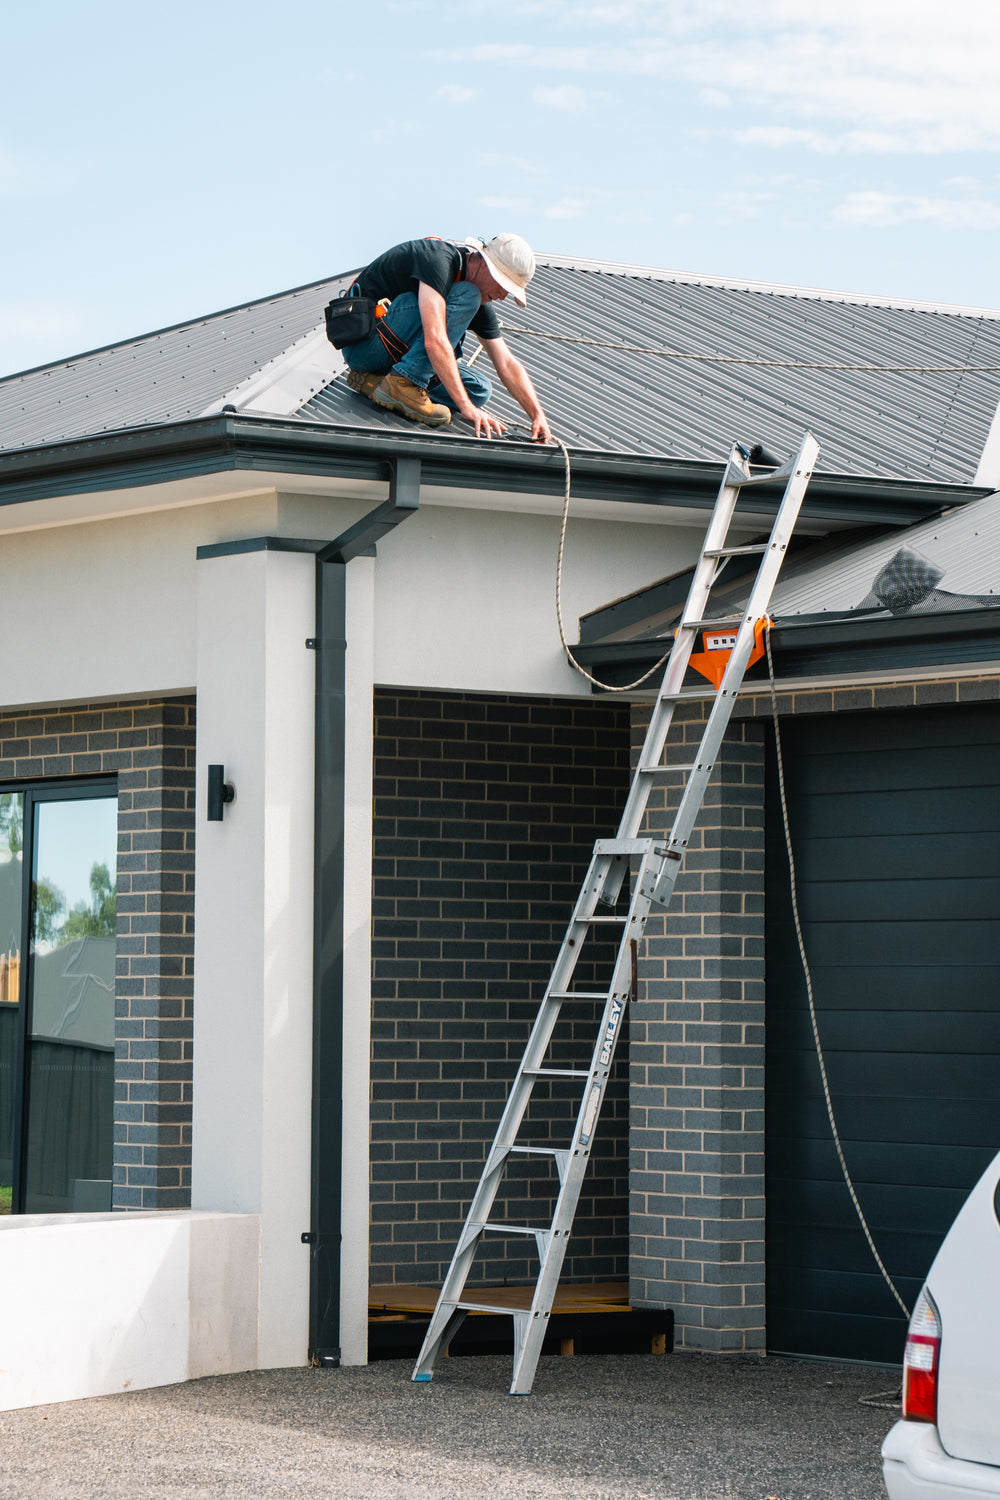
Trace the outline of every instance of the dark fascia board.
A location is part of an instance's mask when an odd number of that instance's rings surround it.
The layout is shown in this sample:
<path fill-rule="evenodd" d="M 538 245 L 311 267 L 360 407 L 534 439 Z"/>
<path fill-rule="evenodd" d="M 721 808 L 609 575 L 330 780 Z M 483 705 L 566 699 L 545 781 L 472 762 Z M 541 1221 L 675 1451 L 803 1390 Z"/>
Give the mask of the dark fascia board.
<path fill-rule="evenodd" d="M 814 616 L 805 621 L 777 620 L 771 634 L 776 676 L 785 681 L 797 678 L 919 668 L 937 668 L 1000 659 L 1000 607 L 895 618 L 840 618 L 822 622 Z M 631 680 L 657 662 L 670 645 L 669 639 L 578 645 L 572 649 L 579 662 L 610 685 L 619 686 Z M 766 667 L 760 663 L 747 678 L 766 676 Z M 692 672 L 689 685 L 702 681 Z"/>
<path fill-rule="evenodd" d="M 561 496 L 566 475 L 560 450 L 521 442 L 446 438 L 428 432 L 391 433 L 287 419 L 221 414 L 188 421 L 132 428 L 73 440 L 0 453 L 0 504 L 22 503 L 51 497 L 135 487 L 229 471 L 259 471 L 354 479 L 386 479 L 390 461 L 403 455 L 421 459 L 423 486 L 482 489 Z M 575 497 L 707 510 L 714 504 L 723 464 L 595 452 L 572 454 L 572 492 Z M 991 488 L 818 474 L 811 483 L 802 512 L 814 522 L 903 525 L 991 493 Z M 780 490 L 758 492 L 764 514 L 776 508 Z"/>

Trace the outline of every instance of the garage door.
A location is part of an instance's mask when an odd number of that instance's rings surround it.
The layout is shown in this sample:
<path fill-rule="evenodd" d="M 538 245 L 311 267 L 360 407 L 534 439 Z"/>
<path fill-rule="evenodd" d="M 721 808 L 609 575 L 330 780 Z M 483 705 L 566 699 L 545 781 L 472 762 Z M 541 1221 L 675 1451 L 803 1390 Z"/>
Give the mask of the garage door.
<path fill-rule="evenodd" d="M 911 1307 L 937 1247 L 971 1186 L 1000 1146 L 1000 705 L 843 715 L 783 722 L 782 736 L 801 909 L 827 1066 L 847 1161 L 876 1243 L 904 1299 Z M 905 1323 L 868 1250 L 840 1173 L 827 1121 L 791 917 L 786 858 L 772 753 L 767 802 L 767 1338 L 771 1350 L 889 1362 L 901 1359 Z"/>

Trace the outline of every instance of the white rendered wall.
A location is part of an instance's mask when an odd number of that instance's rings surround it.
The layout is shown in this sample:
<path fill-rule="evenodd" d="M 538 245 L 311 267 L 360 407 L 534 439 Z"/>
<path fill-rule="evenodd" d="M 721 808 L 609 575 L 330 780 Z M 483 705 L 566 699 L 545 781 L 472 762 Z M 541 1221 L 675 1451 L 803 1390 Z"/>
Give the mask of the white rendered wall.
<path fill-rule="evenodd" d="M 314 559 L 311 555 L 261 551 L 206 560 L 198 564 L 197 657 L 198 711 L 192 1207 L 261 1215 L 260 1356 L 262 1367 L 291 1366 L 307 1362 L 309 1250 L 300 1240 L 310 1223 L 312 968 L 314 654 L 304 646 L 314 629 Z M 206 767 L 221 762 L 238 793 L 221 824 L 205 820 Z"/>
<path fill-rule="evenodd" d="M 363 1364 L 367 1359 L 367 1313 L 369 1270 L 369 1129 L 371 994 L 371 896 L 373 761 L 373 631 L 375 559 L 357 558 L 347 566 L 346 611 L 346 681 L 344 919 L 343 1140 L 341 1299 L 341 1362 L 346 1365 Z"/>
<path fill-rule="evenodd" d="M 163 1213 L 13 1216 L 0 1219 L 0 1283 L 6 1290 L 0 1330 L 0 1411 L 258 1368 L 258 1223 L 254 1216 Z"/>
<path fill-rule="evenodd" d="M 104 520 L 7 533 L 0 541 L 0 708 L 190 691 L 196 685 L 198 569 L 195 550 L 202 545 L 269 534 L 332 537 L 371 506 L 355 499 L 269 493 Z M 555 626 L 554 576 L 559 520 L 548 514 L 433 505 L 427 490 L 421 512 L 380 543 L 377 569 L 375 678 L 385 684 L 503 692 L 580 693 L 589 689 L 563 662 Z M 578 615 L 677 570 L 695 557 L 700 528 L 664 523 L 666 513 L 650 508 L 650 523 L 571 517 L 565 561 L 564 613 L 568 637 L 575 641 Z"/>
<path fill-rule="evenodd" d="M 0 706 L 70 702 L 189 691 L 195 683 L 196 550 L 199 545 L 272 530 L 277 512 L 273 496 L 12 534 L 0 538 L 0 656 Z"/>
<path fill-rule="evenodd" d="M 387 685 L 490 692 L 590 695 L 590 684 L 567 664 L 559 641 L 555 609 L 555 576 L 560 524 L 558 517 L 428 505 L 379 543 L 375 604 L 375 681 Z M 564 557 L 563 616 L 568 642 L 576 642 L 580 615 L 688 566 L 697 557 L 703 534 L 700 528 L 571 518 Z"/>

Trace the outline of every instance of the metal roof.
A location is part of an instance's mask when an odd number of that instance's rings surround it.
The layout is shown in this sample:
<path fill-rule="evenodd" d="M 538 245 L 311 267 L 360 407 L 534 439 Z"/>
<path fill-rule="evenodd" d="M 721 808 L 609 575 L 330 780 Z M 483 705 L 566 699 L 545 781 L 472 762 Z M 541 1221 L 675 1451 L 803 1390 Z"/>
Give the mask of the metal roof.
<path fill-rule="evenodd" d="M 718 463 L 735 437 L 759 440 L 778 452 L 792 449 L 809 426 L 821 441 L 820 469 L 827 474 L 971 485 L 1000 397 L 1000 320 L 995 313 L 901 305 L 822 292 L 794 291 L 553 257 L 539 264 L 526 311 L 507 304 L 500 310 L 506 339 L 532 374 L 553 427 L 572 449 Z M 234 403 L 246 413 L 271 410 L 249 378 L 285 354 L 321 321 L 322 307 L 348 277 L 332 279 L 0 381 L 0 448 L 26 447 L 147 424 L 182 421 L 214 407 L 229 393 L 246 386 L 248 399 Z M 335 380 L 296 409 L 302 422 L 414 434 L 413 425 L 372 405 Z M 498 414 L 516 424 L 511 436 L 524 439 L 523 412 L 500 390 L 494 404 Z M 460 440 L 470 430 L 458 420 L 444 432 Z M 828 369 L 816 365 L 907 367 L 903 369 Z"/>
<path fill-rule="evenodd" d="M 828 294 L 787 294 L 619 272 L 542 264 L 531 286 L 527 311 L 505 305 L 501 312 L 504 336 L 531 373 L 554 430 L 572 447 L 718 461 L 736 437 L 758 439 L 777 452 L 793 450 L 807 426 L 823 445 L 818 468 L 827 473 L 972 483 L 1000 397 L 1000 321 L 991 313 L 975 315 L 828 299 Z M 335 382 L 301 409 L 300 415 L 320 420 L 357 422 L 366 403 Z M 524 423 L 523 415 L 502 390 L 494 403 L 499 415 Z M 905 369 L 815 369 L 801 365 L 901 366 Z"/>
<path fill-rule="evenodd" d="M 779 625 L 800 618 L 818 621 L 826 616 L 842 618 L 846 614 L 944 615 L 971 609 L 1000 607 L 1000 494 L 992 494 L 905 528 L 886 529 L 874 538 L 828 538 L 809 542 L 788 559 L 772 595 L 769 612 Z M 610 642 L 661 642 L 671 637 L 684 605 L 690 570 L 588 615 L 587 640 Z M 745 603 L 756 568 L 755 564 L 726 587 L 725 574 L 717 585 L 705 618 L 739 613 Z M 925 587 L 916 589 L 915 602 L 900 608 L 886 606 L 885 570 L 915 567 L 925 573 Z"/>
<path fill-rule="evenodd" d="M 348 277 L 307 286 L 155 332 L 0 380 L 0 449 L 35 446 L 139 426 L 191 419 L 284 351 L 322 320 L 322 309 Z"/>
<path fill-rule="evenodd" d="M 845 548 L 834 547 L 828 555 L 790 561 L 772 596 L 772 612 L 776 618 L 873 608 L 872 586 L 879 573 L 902 551 L 920 556 L 939 574 L 940 589 L 935 589 L 927 605 L 942 612 L 948 609 L 946 595 L 995 597 L 1000 605 L 1000 495 L 989 495 L 936 518 Z"/>

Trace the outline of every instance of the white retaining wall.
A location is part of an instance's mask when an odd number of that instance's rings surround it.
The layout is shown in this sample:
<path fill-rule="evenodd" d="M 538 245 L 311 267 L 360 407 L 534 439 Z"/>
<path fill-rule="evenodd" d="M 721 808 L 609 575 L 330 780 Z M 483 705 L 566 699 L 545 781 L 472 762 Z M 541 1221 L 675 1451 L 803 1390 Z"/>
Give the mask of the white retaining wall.
<path fill-rule="evenodd" d="M 259 1368 L 259 1221 L 257 1216 L 170 1211 L 79 1215 L 26 1215 L 0 1218 L 0 1286 L 4 1290 L 0 1332 L 0 1411 L 168 1384 L 206 1376 Z"/>

